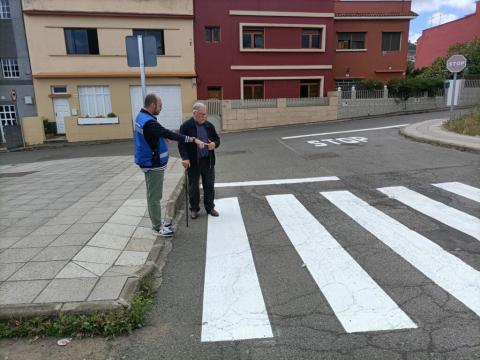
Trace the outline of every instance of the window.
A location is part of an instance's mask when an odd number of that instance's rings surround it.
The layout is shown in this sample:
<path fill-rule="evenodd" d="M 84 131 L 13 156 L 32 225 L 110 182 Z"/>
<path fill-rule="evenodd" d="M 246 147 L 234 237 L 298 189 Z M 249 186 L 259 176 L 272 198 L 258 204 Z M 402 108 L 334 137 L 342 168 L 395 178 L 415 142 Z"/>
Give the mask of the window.
<path fill-rule="evenodd" d="M 156 29 L 134 29 L 133 31 L 133 35 L 152 36 L 154 36 L 156 40 L 157 50 L 157 55 L 165 55 L 164 36 L 164 31 L 160 29 L 154 30 Z"/>
<path fill-rule="evenodd" d="M 243 48 L 264 48 L 264 29 L 262 28 L 243 28 Z"/>
<path fill-rule="evenodd" d="M 216 26 L 209 26 L 205 27 L 205 41 L 211 43 L 215 43 L 220 41 L 220 27 Z"/>
<path fill-rule="evenodd" d="M 0 19 L 10 19 L 11 17 L 10 11 L 9 0 L 0 0 Z"/>
<path fill-rule="evenodd" d="M 300 83 L 300 97 L 302 98 L 319 97 L 320 95 L 320 82 L 318 81 L 310 81 L 312 80 L 304 81 L 302 80 Z"/>
<path fill-rule="evenodd" d="M 383 32 L 382 35 L 382 51 L 396 51 L 400 50 L 401 33 L 399 32 Z"/>
<path fill-rule="evenodd" d="M 79 94 L 81 117 L 105 117 L 112 112 L 111 107 L 110 91 L 108 86 L 79 86 L 78 89 Z"/>
<path fill-rule="evenodd" d="M 67 54 L 93 54 L 91 55 L 99 54 L 98 40 L 97 33 L 97 29 L 84 29 L 78 28 L 74 29 L 64 29 L 65 37 L 66 42 Z"/>
<path fill-rule="evenodd" d="M 365 32 L 355 32 L 351 33 L 345 32 L 338 32 L 337 35 L 337 49 L 365 49 Z"/>
<path fill-rule="evenodd" d="M 352 87 L 353 86 L 357 86 L 361 81 L 361 79 L 357 79 L 351 78 L 353 79 L 343 79 L 335 80 L 335 86 L 337 90 L 339 86 L 342 90 L 343 91 L 350 91 Z"/>
<path fill-rule="evenodd" d="M 19 78 L 20 76 L 19 68 L 17 59 L 2 59 L 1 62 L 3 73 L 4 78 Z"/>
<path fill-rule="evenodd" d="M 15 106 L 13 105 L 0 105 L 0 119 L 2 126 L 11 125 L 17 124 L 16 123 L 16 115 Z"/>
<path fill-rule="evenodd" d="M 264 82 L 262 81 L 244 81 L 243 89 L 244 91 L 244 99 L 263 99 L 264 97 Z"/>
<path fill-rule="evenodd" d="M 222 87 L 216 86 L 211 86 L 207 87 L 207 99 L 222 99 L 223 97 L 222 91 Z"/>
<path fill-rule="evenodd" d="M 66 94 L 67 92 L 67 86 L 59 85 L 61 86 L 52 86 L 51 89 L 52 94 Z"/>
<path fill-rule="evenodd" d="M 322 30 L 320 29 L 303 29 L 302 32 L 302 48 L 321 48 L 321 40 Z"/>

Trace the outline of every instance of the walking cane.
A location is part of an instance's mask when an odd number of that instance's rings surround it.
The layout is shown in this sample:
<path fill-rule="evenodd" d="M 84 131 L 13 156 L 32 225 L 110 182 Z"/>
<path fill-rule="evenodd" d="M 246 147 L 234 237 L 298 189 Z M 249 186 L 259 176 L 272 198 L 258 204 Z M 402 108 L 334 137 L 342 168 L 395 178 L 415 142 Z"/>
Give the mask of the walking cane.
<path fill-rule="evenodd" d="M 188 169 L 186 169 L 185 172 L 185 193 L 186 211 L 186 225 L 188 228 L 189 224 L 189 212 L 188 195 Z"/>

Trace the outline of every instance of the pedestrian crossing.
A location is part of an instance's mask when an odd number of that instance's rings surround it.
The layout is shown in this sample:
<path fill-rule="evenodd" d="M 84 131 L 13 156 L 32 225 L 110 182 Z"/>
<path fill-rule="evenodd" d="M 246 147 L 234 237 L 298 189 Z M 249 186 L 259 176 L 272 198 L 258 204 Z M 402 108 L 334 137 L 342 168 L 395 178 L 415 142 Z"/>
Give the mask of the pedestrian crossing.
<path fill-rule="evenodd" d="M 292 194 L 266 195 L 264 199 L 272 211 L 273 216 L 299 256 L 346 333 L 413 329 L 419 326 L 371 276 L 322 224 L 326 220 L 320 215 L 316 217 Z M 201 340 L 207 342 L 271 338 L 274 334 L 258 277 L 251 247 L 238 198 L 232 197 L 215 201 L 221 217 L 208 217 L 207 246 L 205 272 Z M 437 244 L 434 238 L 430 239 L 417 232 L 373 206 L 348 190 L 318 191 L 318 201 L 326 199 L 332 207 L 341 211 L 392 251 L 480 317 L 480 272 Z M 480 241 L 480 219 L 403 186 L 377 188 L 378 192 L 408 206 L 409 211 L 416 211 Z M 431 184 L 437 189 L 475 201 L 479 200 L 480 189 L 458 182 Z"/>

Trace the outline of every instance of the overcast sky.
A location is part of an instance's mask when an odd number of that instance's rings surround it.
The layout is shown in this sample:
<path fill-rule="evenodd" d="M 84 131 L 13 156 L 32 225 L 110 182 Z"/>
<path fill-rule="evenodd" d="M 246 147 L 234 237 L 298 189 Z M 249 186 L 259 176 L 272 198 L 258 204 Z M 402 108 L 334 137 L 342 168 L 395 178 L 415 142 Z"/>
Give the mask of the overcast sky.
<path fill-rule="evenodd" d="M 409 38 L 414 43 L 421 34 L 422 30 L 434 26 L 460 18 L 475 11 L 475 0 L 412 0 L 412 10 L 416 12 L 419 16 L 410 22 L 410 31 Z"/>

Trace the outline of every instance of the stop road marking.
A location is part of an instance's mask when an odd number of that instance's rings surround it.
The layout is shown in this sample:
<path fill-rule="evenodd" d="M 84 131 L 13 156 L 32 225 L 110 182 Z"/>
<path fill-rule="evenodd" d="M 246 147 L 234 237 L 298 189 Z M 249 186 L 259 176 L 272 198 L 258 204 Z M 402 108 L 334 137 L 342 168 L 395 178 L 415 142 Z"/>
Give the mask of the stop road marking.
<path fill-rule="evenodd" d="M 317 140 L 311 140 L 306 142 L 308 143 L 315 146 L 316 147 L 321 147 L 328 146 L 328 142 L 329 143 L 337 145 L 348 144 L 353 144 L 364 143 L 368 142 L 368 138 L 364 137 L 346 137 L 342 138 L 333 138 Z"/>

